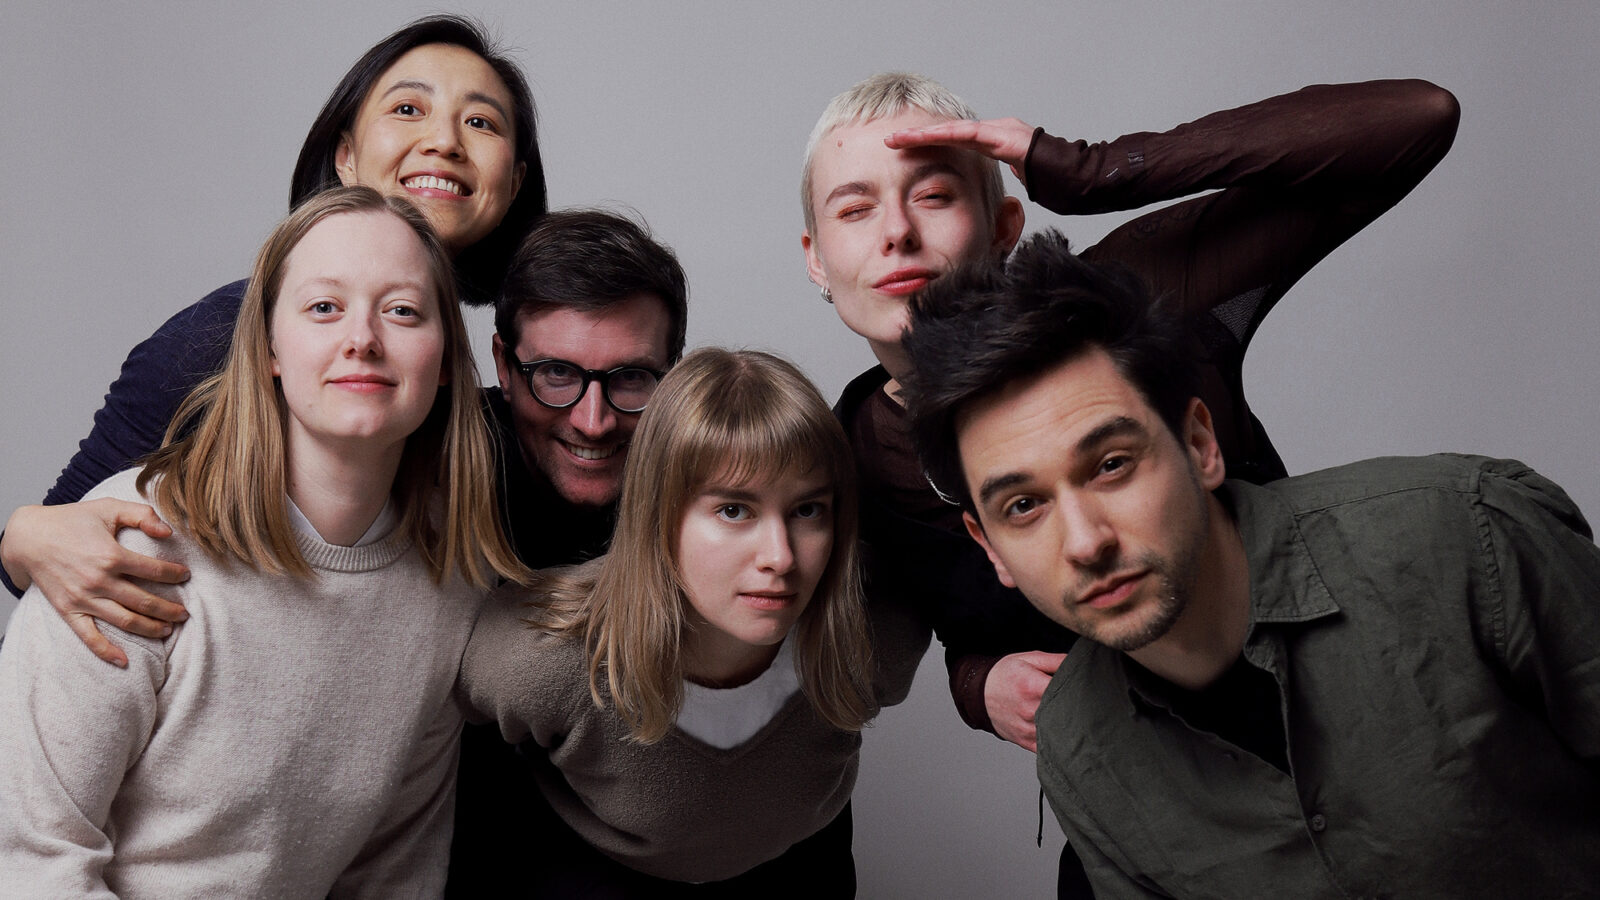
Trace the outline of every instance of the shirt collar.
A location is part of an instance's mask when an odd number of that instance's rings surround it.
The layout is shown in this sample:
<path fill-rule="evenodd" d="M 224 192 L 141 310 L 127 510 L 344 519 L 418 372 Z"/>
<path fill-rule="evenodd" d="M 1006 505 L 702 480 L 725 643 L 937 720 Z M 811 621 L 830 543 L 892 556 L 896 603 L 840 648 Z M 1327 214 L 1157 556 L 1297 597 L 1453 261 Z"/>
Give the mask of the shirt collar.
<path fill-rule="evenodd" d="M 1307 622 L 1337 613 L 1340 609 L 1322 578 L 1293 511 L 1269 488 L 1229 479 L 1218 491 L 1219 498 L 1233 512 L 1248 561 L 1253 624 Z"/>

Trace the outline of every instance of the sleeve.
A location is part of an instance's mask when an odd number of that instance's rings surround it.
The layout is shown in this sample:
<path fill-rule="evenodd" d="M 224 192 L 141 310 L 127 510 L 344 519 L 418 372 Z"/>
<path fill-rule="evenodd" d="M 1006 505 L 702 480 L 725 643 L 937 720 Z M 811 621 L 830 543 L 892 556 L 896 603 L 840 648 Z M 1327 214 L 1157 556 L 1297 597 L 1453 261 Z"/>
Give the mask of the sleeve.
<path fill-rule="evenodd" d="M 1488 566 L 1488 608 L 1479 615 L 1490 648 L 1521 695 L 1538 699 L 1551 727 L 1575 755 L 1593 764 L 1600 760 L 1600 552 L 1580 511 L 1561 488 L 1520 463 L 1497 461 L 1482 477 L 1477 513 L 1480 541 Z"/>
<path fill-rule="evenodd" d="M 43 501 L 49 505 L 75 502 L 94 486 L 159 447 L 179 404 L 203 379 L 219 371 L 227 353 L 246 284 L 245 280 L 225 285 L 172 317 L 130 352 L 95 416 L 92 429 Z"/>
<path fill-rule="evenodd" d="M 454 705 L 447 705 L 418 742 L 397 796 L 352 864 L 339 876 L 330 893 L 331 900 L 358 898 L 439 897 L 443 892 L 449 865 L 455 794 L 455 774 L 458 763 L 462 717 Z"/>
<path fill-rule="evenodd" d="M 97 659 L 76 637 L 35 588 L 27 592 L 15 614 L 0 653 L 0 758 L 7 760 L 0 768 L 0 868 L 10 885 L 27 884 L 30 896 L 111 897 L 101 875 L 115 851 L 105 829 L 111 806 L 128 768 L 141 756 L 156 724 L 158 690 L 166 675 L 164 647 L 102 624 L 104 634 L 124 649 L 130 662 L 126 670 L 110 666 Z M 9 895 L 9 889 L 0 885 L 0 895 Z"/>
<path fill-rule="evenodd" d="M 1025 166 L 1032 198 L 1063 215 L 1127 210 L 1214 190 L 1127 221 L 1082 254 L 1087 260 L 1121 263 L 1143 279 L 1154 296 L 1173 306 L 1192 323 L 1192 345 L 1202 366 L 1200 394 L 1210 408 L 1231 476 L 1261 483 L 1287 475 L 1284 464 L 1249 408 L 1243 389 L 1243 356 L 1258 326 L 1287 291 L 1328 254 L 1401 200 L 1449 152 L 1459 120 L 1459 106 L 1451 93 L 1422 80 L 1400 80 L 1318 86 L 1209 115 L 1163 133 L 1136 133 L 1093 146 L 1038 134 Z"/>
<path fill-rule="evenodd" d="M 484 603 L 465 650 L 456 685 L 456 699 L 470 723 L 498 722 L 501 737 L 510 744 L 520 744 L 529 739 L 548 749 L 564 735 L 569 712 L 577 705 L 590 703 L 583 653 L 564 637 L 534 630 L 527 622 L 527 592 L 514 587 L 504 587 L 493 592 Z"/>
<path fill-rule="evenodd" d="M 990 672 L 1002 657 L 998 655 L 970 654 L 957 653 L 953 648 L 947 648 L 946 662 L 952 696 L 959 715 L 967 726 L 975 730 L 982 730 L 998 736 L 988 712 L 985 694 L 985 685 Z"/>
<path fill-rule="evenodd" d="M 1025 163 L 1031 198 L 1060 214 L 1088 214 L 1133 209 L 1210 190 L 1219 191 L 1143 215 L 1117 228 L 1084 255 L 1114 260 L 1138 271 L 1157 295 L 1176 298 L 1188 312 L 1204 311 L 1254 290 L 1264 294 L 1239 338 L 1244 343 L 1271 305 L 1317 262 L 1404 197 L 1449 151 L 1459 120 L 1459 105 L 1451 93 L 1421 80 L 1398 80 L 1339 85 L 1320 85 L 1207 116 L 1163 133 L 1135 133 L 1098 145 L 1039 135 Z"/>

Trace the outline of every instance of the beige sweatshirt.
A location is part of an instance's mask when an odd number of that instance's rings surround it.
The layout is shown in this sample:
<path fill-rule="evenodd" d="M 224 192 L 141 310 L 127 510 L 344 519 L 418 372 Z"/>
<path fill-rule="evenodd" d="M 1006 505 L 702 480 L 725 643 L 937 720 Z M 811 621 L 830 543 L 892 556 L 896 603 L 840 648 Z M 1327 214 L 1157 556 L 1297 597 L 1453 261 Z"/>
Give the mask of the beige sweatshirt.
<path fill-rule="evenodd" d="M 0 653 L 0 897 L 432 897 L 443 891 L 461 716 L 450 699 L 453 679 L 481 598 L 456 580 L 436 587 L 407 539 L 397 534 L 360 548 L 336 547 L 301 535 L 300 548 L 316 572 L 311 580 L 260 574 L 239 564 L 217 565 L 183 535 L 159 542 L 127 530 L 118 539 L 133 550 L 180 561 L 192 569 L 188 583 L 159 591 L 187 606 L 191 618 L 161 642 L 100 626 L 130 657 L 125 670 L 101 662 L 78 640 L 35 588 L 23 597 Z M 132 471 L 114 476 L 89 495 L 139 500 Z"/>

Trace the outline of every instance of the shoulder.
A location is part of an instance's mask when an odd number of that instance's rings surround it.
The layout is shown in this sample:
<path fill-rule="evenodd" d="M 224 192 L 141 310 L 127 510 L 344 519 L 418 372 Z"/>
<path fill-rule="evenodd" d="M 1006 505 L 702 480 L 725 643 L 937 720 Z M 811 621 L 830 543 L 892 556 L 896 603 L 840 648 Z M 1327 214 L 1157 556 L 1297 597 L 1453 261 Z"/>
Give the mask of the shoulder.
<path fill-rule="evenodd" d="M 856 377 L 845 387 L 833 410 L 836 417 L 848 424 L 854 417 L 864 402 L 876 391 L 881 389 L 889 380 L 888 372 L 881 366 L 875 366 Z"/>
<path fill-rule="evenodd" d="M 1388 457 L 1372 459 L 1281 480 L 1259 488 L 1229 483 L 1234 493 L 1260 491 L 1286 505 L 1298 517 L 1342 508 L 1431 495 L 1458 503 L 1474 503 L 1484 495 L 1522 484 L 1530 493 L 1567 508 L 1573 506 L 1562 490 L 1519 461 L 1458 454 L 1439 454 L 1420 457 Z"/>
<path fill-rule="evenodd" d="M 551 633 L 533 625 L 535 595 L 525 589 L 505 585 L 490 593 L 481 606 L 468 645 L 462 667 L 463 679 L 482 687 L 493 687 L 496 692 L 542 693 L 560 686 L 559 690 L 567 691 L 575 678 L 587 679 L 586 659 L 583 647 L 579 640 Z"/>

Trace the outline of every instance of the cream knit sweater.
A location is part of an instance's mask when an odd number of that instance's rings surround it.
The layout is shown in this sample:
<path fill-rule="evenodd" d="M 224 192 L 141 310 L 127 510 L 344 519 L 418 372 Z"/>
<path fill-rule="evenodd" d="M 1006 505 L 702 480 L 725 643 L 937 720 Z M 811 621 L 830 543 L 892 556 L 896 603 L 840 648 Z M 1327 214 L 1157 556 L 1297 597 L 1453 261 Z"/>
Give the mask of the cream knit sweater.
<path fill-rule="evenodd" d="M 100 628 L 128 654 L 130 665 L 121 670 L 95 659 L 35 589 L 23 598 L 0 650 L 0 897 L 438 897 L 447 862 L 460 716 L 450 698 L 454 675 L 480 603 L 478 593 L 453 580 L 436 587 L 407 539 L 395 534 L 362 548 L 337 547 L 301 535 L 300 548 L 316 572 L 312 579 L 260 574 L 239 564 L 217 565 L 183 535 L 156 543 L 133 529 L 118 536 L 130 549 L 181 561 L 193 572 L 187 584 L 158 590 L 187 606 L 191 618 L 163 642 L 137 638 L 102 624 Z M 89 495 L 139 500 L 132 471 L 114 476 Z"/>

